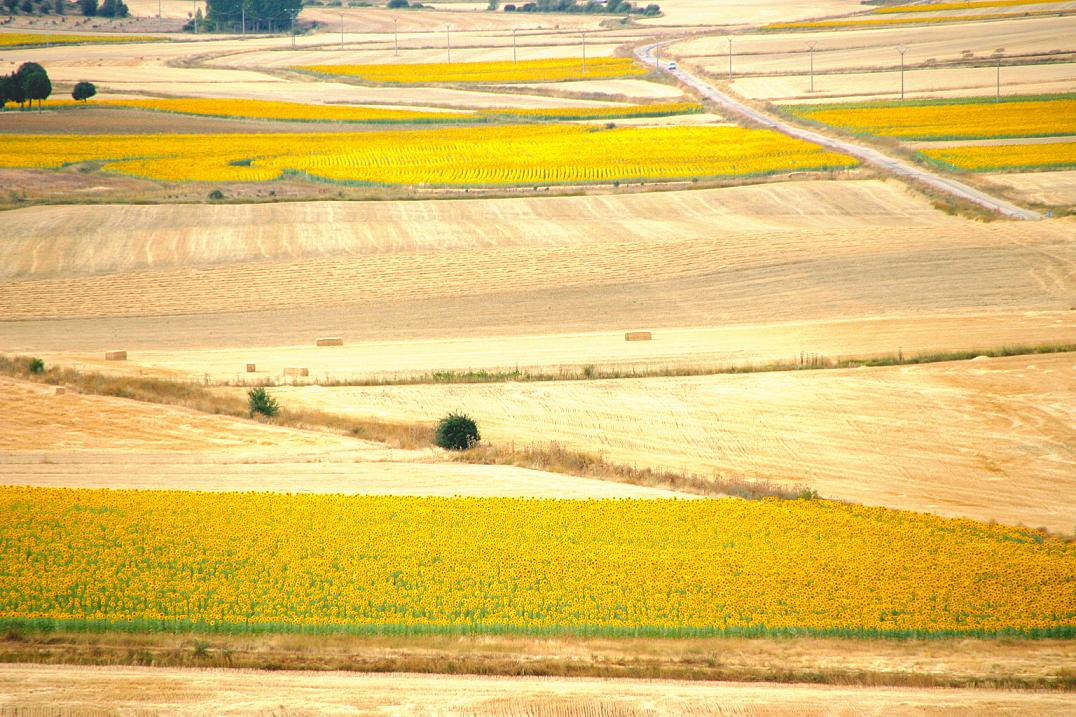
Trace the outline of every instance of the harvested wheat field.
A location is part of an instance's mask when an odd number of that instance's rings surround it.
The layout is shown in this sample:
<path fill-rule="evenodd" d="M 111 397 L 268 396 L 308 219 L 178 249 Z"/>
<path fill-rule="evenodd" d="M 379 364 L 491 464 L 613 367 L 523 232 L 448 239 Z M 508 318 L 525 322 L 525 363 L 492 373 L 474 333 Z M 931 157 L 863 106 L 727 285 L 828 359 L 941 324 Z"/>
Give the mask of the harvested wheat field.
<path fill-rule="evenodd" d="M 993 174 L 983 177 L 993 184 L 1011 190 L 1032 203 L 1050 206 L 1071 207 L 1076 206 L 1076 170 L 1064 171 Z"/>
<path fill-rule="evenodd" d="M 958 350 L 988 350 L 1009 345 L 1076 343 L 1076 322 L 1069 311 L 917 316 L 743 325 L 718 328 L 647 326 L 654 340 L 626 342 L 624 332 L 598 331 L 565 334 L 489 335 L 391 340 L 363 340 L 349 335 L 341 347 L 317 347 L 309 338 L 311 327 L 304 325 L 307 341 L 302 345 L 256 346 L 257 337 L 227 333 L 232 340 L 249 342 L 245 348 L 209 346 L 210 342 L 220 343 L 224 337 L 208 337 L 204 346 L 191 347 L 192 341 L 163 349 L 160 343 L 175 340 L 158 335 L 139 337 L 139 348 L 124 365 L 102 360 L 102 355 L 76 351 L 36 350 L 47 362 L 107 373 L 141 373 L 222 383 L 321 383 L 428 379 L 430 372 L 496 371 L 579 377 L 588 365 L 598 373 L 618 372 L 644 375 L 667 371 L 699 371 L 764 366 L 773 363 L 919 355 Z M 308 378 L 285 377 L 284 368 L 303 365 L 311 370 Z M 54 337 L 76 325 L 65 321 L 55 328 Z M 246 363 L 255 363 L 256 371 L 246 372 Z"/>
<path fill-rule="evenodd" d="M 4 213 L 4 237 L 0 245 L 0 276 L 7 279 L 105 274 L 285 259 L 293 260 L 354 254 L 388 254 L 435 250 L 454 251 L 599 243 L 627 239 L 704 239 L 735 233 L 826 229 L 977 228 L 976 224 L 939 214 L 927 201 L 894 182 L 872 180 L 856 182 L 800 181 L 755 186 L 645 194 L 566 197 L 529 197 L 448 201 L 312 202 L 277 204 L 147 206 L 143 205 L 37 206 Z"/>
<path fill-rule="evenodd" d="M 393 450 L 381 444 L 319 432 L 271 426 L 252 421 L 130 400 L 65 392 L 56 396 L 54 387 L 0 377 L 0 433 L 6 438 L 0 449 L 0 484 L 13 485 L 154 490 L 247 491 L 384 495 L 610 498 L 677 497 L 670 491 L 504 466 L 481 466 L 446 462 L 440 450 Z"/>
<path fill-rule="evenodd" d="M 606 715 L 616 717 L 681 715 L 766 717 L 793 714 L 809 717 L 831 715 L 839 703 L 841 715 L 972 716 L 988 712 L 1045 717 L 1070 714 L 1075 703 L 1070 695 L 1058 693 L 898 688 L 868 688 L 761 684 L 547 678 L 507 678 L 295 672 L 289 673 L 208 669 L 0 665 L 0 685 L 5 696 L 0 708 L 15 711 L 47 710 L 49 714 L 78 715 L 101 709 L 195 714 L 244 715 L 271 712 L 312 711 L 321 714 L 426 714 L 509 717 L 538 714 L 572 716 Z"/>
<path fill-rule="evenodd" d="M 353 415 L 410 421 L 459 409 L 477 418 L 485 439 L 500 443 L 557 441 L 578 449 L 598 452 L 617 462 L 705 473 L 713 472 L 811 487 L 826 497 L 898 508 L 1073 532 L 1076 503 L 1064 496 L 1076 495 L 1076 416 L 1071 398 L 1076 366 L 1072 353 L 966 361 L 920 366 L 680 378 L 632 379 L 566 383 L 278 389 L 283 404 L 335 410 Z"/>

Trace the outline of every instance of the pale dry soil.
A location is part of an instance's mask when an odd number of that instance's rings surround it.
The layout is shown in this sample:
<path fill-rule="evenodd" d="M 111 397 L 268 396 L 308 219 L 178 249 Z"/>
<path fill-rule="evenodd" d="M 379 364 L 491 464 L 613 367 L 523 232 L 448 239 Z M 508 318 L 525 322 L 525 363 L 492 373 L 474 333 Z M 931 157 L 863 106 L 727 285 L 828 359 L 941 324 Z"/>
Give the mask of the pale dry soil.
<path fill-rule="evenodd" d="M 615 462 L 807 485 L 826 497 L 923 512 L 1047 528 L 1066 534 L 1076 530 L 1076 415 L 1076 354 L 1058 354 L 943 363 L 932 365 L 677 378 L 602 380 L 584 382 L 324 388 L 292 387 L 274 389 L 282 404 L 397 420 L 414 420 L 458 409 L 476 418 L 486 440 L 504 444 L 556 441 L 577 449 L 598 452 Z"/>
<path fill-rule="evenodd" d="M 74 394 L 56 395 L 52 387 L 0 377 L 0 484 L 56 487 L 220 491 L 261 491 L 347 494 L 598 498 L 603 497 L 677 497 L 669 491 L 517 468 L 449 463 L 439 450 L 392 450 L 382 445 L 331 434 L 266 425 L 257 422 L 117 398 Z"/>
<path fill-rule="evenodd" d="M 936 689 L 817 687 L 794 685 L 551 678 L 493 678 L 394 674 L 382 675 L 331 672 L 293 673 L 200 669 L 116 667 L 69 667 L 0 665 L 4 713 L 79 715 L 108 711 L 183 714 L 254 714 L 505 715 L 596 715 L 622 717 L 638 715 L 900 715 L 977 715 L 989 712 L 1016 715 L 1069 715 L 1076 703 L 1069 694 Z"/>
<path fill-rule="evenodd" d="M 1076 206 L 1076 170 L 1064 171 L 990 174 L 983 177 L 991 183 L 1015 191 L 1029 201 L 1044 205 L 1070 207 Z"/>
<path fill-rule="evenodd" d="M 994 57 L 1004 58 L 1000 81 L 1002 95 L 1071 91 L 1076 85 L 1071 54 L 1076 50 L 1072 28 L 1076 26 L 1076 16 L 963 23 L 959 25 L 925 25 L 879 28 L 837 29 L 811 33 L 794 32 L 735 35 L 733 41 L 733 90 L 751 99 L 806 102 L 887 99 L 900 96 L 900 57 L 896 47 L 906 47 L 905 96 L 909 98 L 993 95 L 997 79 Z M 666 51 L 722 80 L 727 79 L 729 46 L 724 35 L 717 32 L 671 45 Z M 814 92 L 810 88 L 811 54 L 807 43 L 814 43 Z M 946 67 L 952 63 L 982 64 L 970 67 Z"/>

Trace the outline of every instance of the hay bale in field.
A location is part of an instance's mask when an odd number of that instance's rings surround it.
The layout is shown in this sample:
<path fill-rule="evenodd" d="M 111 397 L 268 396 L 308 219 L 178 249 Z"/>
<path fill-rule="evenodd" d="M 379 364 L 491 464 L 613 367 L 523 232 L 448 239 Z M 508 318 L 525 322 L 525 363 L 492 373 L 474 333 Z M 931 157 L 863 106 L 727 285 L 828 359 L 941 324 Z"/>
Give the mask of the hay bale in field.
<path fill-rule="evenodd" d="M 247 363 L 246 366 L 246 372 L 248 373 L 252 373 L 256 372 L 256 364 L 254 363 Z"/>
<path fill-rule="evenodd" d="M 114 361 L 127 360 L 127 352 L 122 350 L 118 351 L 105 351 L 105 361 Z"/>
<path fill-rule="evenodd" d="M 344 345 L 342 337 L 325 337 L 316 339 L 316 347 L 340 346 Z"/>
<path fill-rule="evenodd" d="M 284 376 L 297 376 L 304 377 L 309 376 L 309 369 L 304 367 L 288 367 L 284 369 Z"/>
<path fill-rule="evenodd" d="M 652 336 L 651 332 L 641 331 L 625 332 L 625 341 L 648 341 L 652 340 Z"/>
<path fill-rule="evenodd" d="M 54 388 L 54 395 L 64 395 L 66 392 L 66 388 L 62 386 L 57 386 L 55 387 Z"/>

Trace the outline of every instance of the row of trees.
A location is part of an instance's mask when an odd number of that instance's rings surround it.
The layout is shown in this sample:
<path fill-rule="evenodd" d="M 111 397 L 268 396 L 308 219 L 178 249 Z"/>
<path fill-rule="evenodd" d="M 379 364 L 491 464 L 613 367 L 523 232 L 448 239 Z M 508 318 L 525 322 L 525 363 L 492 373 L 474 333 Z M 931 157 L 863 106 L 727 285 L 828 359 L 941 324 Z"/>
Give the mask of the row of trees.
<path fill-rule="evenodd" d="M 270 31 L 283 29 L 291 26 L 302 7 L 302 0 L 207 0 L 208 13 L 206 27 L 210 29 L 235 31 L 242 29 L 244 22 L 247 29 L 257 31 L 263 29 Z"/>
<path fill-rule="evenodd" d="M 123 0 L 77 0 L 78 9 L 84 16 L 93 17 L 126 18 L 129 14 L 129 9 Z M 3 0 L 4 5 L 11 13 L 17 8 L 27 14 L 48 14 L 65 15 L 67 8 L 67 0 Z"/>
<path fill-rule="evenodd" d="M 99 3 L 99 0 L 79 0 L 79 6 L 83 15 L 88 17 L 95 16 L 103 17 L 124 18 L 129 15 L 129 9 L 123 0 L 105 0 Z"/>
<path fill-rule="evenodd" d="M 527 12 L 550 13 L 560 12 L 575 13 L 612 14 L 640 14 L 646 16 L 655 16 L 661 13 L 660 5 L 654 4 L 649 4 L 644 7 L 636 6 L 625 0 L 608 0 L 604 3 L 591 0 L 581 3 L 576 0 L 536 0 L 521 5 L 511 4 L 505 4 L 503 8 L 504 12 Z M 489 10 L 496 10 L 499 4 L 499 0 L 489 0 Z"/>
<path fill-rule="evenodd" d="M 51 94 L 52 85 L 47 73 L 40 64 L 32 62 L 22 63 L 14 73 L 0 77 L 0 109 L 8 102 L 19 104 L 23 109 L 28 101 L 32 105 L 34 100 L 38 100 L 38 105 Z"/>

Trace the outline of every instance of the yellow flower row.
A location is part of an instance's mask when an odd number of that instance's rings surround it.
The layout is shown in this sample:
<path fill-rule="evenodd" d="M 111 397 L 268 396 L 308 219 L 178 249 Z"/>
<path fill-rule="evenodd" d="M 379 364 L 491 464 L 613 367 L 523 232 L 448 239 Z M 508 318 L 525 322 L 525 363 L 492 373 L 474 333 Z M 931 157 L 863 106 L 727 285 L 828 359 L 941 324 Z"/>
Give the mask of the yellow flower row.
<path fill-rule="evenodd" d="M 986 146 L 967 146 L 925 150 L 921 153 L 930 158 L 966 171 L 988 171 L 1029 168 L 1040 169 L 1076 167 L 1076 142 L 998 145 Z"/>
<path fill-rule="evenodd" d="M 804 118 L 857 133 L 912 139 L 985 138 L 1020 137 L 1076 134 L 1076 97 L 1036 101 L 978 102 L 944 104 L 859 106 L 812 108 L 787 108 Z"/>
<path fill-rule="evenodd" d="M 577 120 L 596 119 L 609 119 L 639 117 L 653 117 L 700 113 L 704 109 L 702 104 L 691 102 L 681 103 L 659 103 L 639 105 L 629 105 L 594 107 L 572 107 L 554 108 L 489 110 L 484 113 L 491 116 L 499 115 L 531 119 Z"/>
<path fill-rule="evenodd" d="M 104 161 L 104 170 L 156 179 L 182 181 L 260 181 L 276 179 L 286 172 L 298 172 L 324 179 L 397 185 L 499 185 L 669 179 L 760 174 L 794 170 L 839 169 L 856 165 L 854 159 L 772 131 L 716 126 L 600 129 L 577 125 L 536 124 L 353 133 L 285 134 L 35 136 L 10 134 L 0 147 L 0 167 L 56 167 L 83 161 Z"/>
<path fill-rule="evenodd" d="M 890 17 L 859 19 L 809 21 L 796 22 L 774 23 L 764 26 L 764 30 L 817 29 L 846 28 L 957 22 L 963 22 L 1046 15 L 1055 15 L 1058 11 L 1034 11 L 1030 12 L 1004 13 L 990 13 L 975 15 L 954 15 L 923 17 Z"/>
<path fill-rule="evenodd" d="M 403 83 L 412 84 L 445 83 L 534 82 L 586 79 L 599 79 L 646 74 L 646 70 L 628 58 L 610 57 L 586 58 L 576 57 L 507 62 L 483 62 L 347 65 L 322 65 L 300 66 L 295 69 L 323 74 L 352 77 L 371 82 Z"/>
<path fill-rule="evenodd" d="M 99 100 L 88 103 L 97 106 L 130 108 L 204 116 L 283 120 L 353 122 L 448 122 L 475 119 L 479 116 L 475 112 L 428 111 L 362 106 L 318 105 L 288 102 L 245 99 L 205 98 L 152 98 L 148 99 L 123 99 Z M 70 100 L 62 100 L 52 104 L 56 106 L 74 106 L 87 104 Z"/>
<path fill-rule="evenodd" d="M 129 108 L 207 116 L 300 121 L 383 123 L 446 123 L 502 117 L 543 120 L 608 119 L 635 117 L 653 117 L 702 112 L 702 106 L 697 103 L 658 103 L 639 105 L 617 105 L 597 107 L 570 107 L 531 109 L 506 109 L 475 111 L 425 111 L 363 106 L 321 105 L 245 99 L 185 98 L 99 100 L 87 103 L 70 100 L 55 100 L 45 104 L 54 107 L 87 106 Z"/>
<path fill-rule="evenodd" d="M 113 43 L 152 42 L 161 41 L 162 38 L 151 36 L 117 34 L 111 35 L 88 35 L 41 33 L 0 33 L 0 47 L 13 47 L 27 45 L 67 44 L 90 43 Z"/>
<path fill-rule="evenodd" d="M 0 502 L 0 622 L 124 623 L 145 629 L 435 631 L 594 632 L 608 634 L 761 634 L 803 631 L 863 636 L 882 634 L 1072 634 L 1076 626 L 1076 546 L 1021 529 L 822 501 L 662 500 L 581 501 L 118 491 L 1 487 Z"/>
<path fill-rule="evenodd" d="M 874 9 L 871 14 L 927 12 L 961 10 L 995 7 L 1007 7 L 1029 5 L 1046 5 L 1058 3 L 1068 3 L 1073 0 L 975 0 L 967 2 L 947 2 L 891 6 Z"/>

